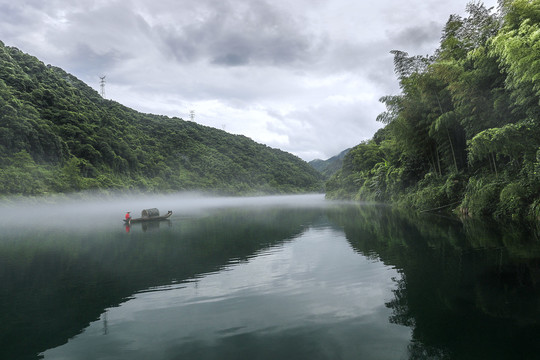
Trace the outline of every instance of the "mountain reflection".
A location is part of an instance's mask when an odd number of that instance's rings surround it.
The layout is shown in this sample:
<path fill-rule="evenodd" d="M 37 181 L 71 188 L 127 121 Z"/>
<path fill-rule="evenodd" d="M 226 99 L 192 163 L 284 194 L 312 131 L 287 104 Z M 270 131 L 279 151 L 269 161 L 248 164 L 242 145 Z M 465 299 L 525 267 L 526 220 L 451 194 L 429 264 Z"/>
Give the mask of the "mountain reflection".
<path fill-rule="evenodd" d="M 42 351 L 63 344 L 70 338 L 79 333 L 91 322 L 99 318 L 105 309 L 116 306 L 139 291 L 157 286 L 178 282 L 218 270 L 232 261 L 247 259 L 261 249 L 294 237 L 320 216 L 322 210 L 279 209 L 229 209 L 185 221 L 181 219 L 149 227 L 135 226 L 127 234 L 122 227 L 88 230 L 43 230 L 30 228 L 25 231 L 6 232 L 0 242 L 0 297 L 2 308 L 0 315 L 0 358 L 22 359 L 33 358 Z"/>
<path fill-rule="evenodd" d="M 386 305 L 394 311 L 389 321 L 411 327 L 413 331 L 413 339 L 409 347 L 409 359 L 533 359 L 540 351 L 540 302 L 540 244 L 537 234 L 526 227 L 515 225 L 502 227 L 477 221 L 460 222 L 434 216 L 405 214 L 383 206 L 360 206 L 353 210 L 336 213 L 332 218 L 344 228 L 348 240 L 357 251 L 367 256 L 375 256 L 388 265 L 395 266 L 403 276 L 395 282 L 394 297 Z"/>
<path fill-rule="evenodd" d="M 253 281 L 253 288 L 260 288 L 256 270 L 269 272 L 267 279 L 274 280 L 271 270 L 280 265 L 284 274 L 295 266 L 279 259 L 263 269 L 253 259 L 262 252 L 287 244 L 309 229 L 325 229 L 331 236 L 320 241 L 328 246 L 323 254 L 306 251 L 314 245 L 313 239 L 305 238 L 301 252 L 306 265 L 311 266 L 314 257 L 319 256 L 320 271 L 312 301 L 333 305 L 336 294 L 351 301 L 343 308 L 350 312 L 341 323 L 325 323 L 315 327 L 298 327 L 292 319 L 285 331 L 263 336 L 258 332 L 232 335 L 236 328 L 222 319 L 223 331 L 228 333 L 212 348 L 201 349 L 195 341 L 181 348 L 187 355 L 196 350 L 212 357 L 216 349 L 228 349 L 232 359 L 244 340 L 252 341 L 250 351 L 275 345 L 273 354 L 280 357 L 292 356 L 276 344 L 290 343 L 287 351 L 297 349 L 297 358 L 332 358 L 323 343 L 329 334 L 336 334 L 333 351 L 343 351 L 343 358 L 353 358 L 379 340 L 381 349 L 400 343 L 409 359 L 482 359 L 535 358 L 540 350 L 540 244 L 537 230 L 515 225 L 497 226 L 477 221 L 462 221 L 435 216 L 404 213 L 384 206 L 329 203 L 323 206 L 246 207 L 215 209 L 194 214 L 186 213 L 169 221 L 146 227 L 133 225 L 128 233 L 120 223 L 89 227 L 5 229 L 0 244 L 0 359 L 34 359 L 47 350 L 65 344 L 97 321 L 100 334 L 109 334 L 109 310 L 136 298 L 150 299 L 159 288 L 197 286 L 195 279 L 214 279 L 207 274 L 223 272 L 232 264 L 250 262 L 255 270 L 244 275 Z M 373 297 L 370 309 L 376 309 L 377 326 L 368 327 L 357 309 L 367 309 L 364 288 L 353 286 L 363 283 L 373 285 L 367 269 L 330 274 L 336 263 L 343 262 L 344 253 L 331 257 L 332 242 L 338 243 L 340 235 L 350 263 L 372 262 L 392 271 L 376 273 L 382 278 L 387 292 L 383 300 Z M 287 323 L 296 314 L 282 306 L 276 309 L 276 324 Z M 310 306 L 307 298 L 286 298 L 285 304 L 295 303 L 299 310 Z M 152 311 L 166 320 L 170 310 L 153 307 Z M 241 314 L 244 308 L 224 302 L 225 309 Z M 209 323 L 215 320 L 214 312 L 200 313 Z M 329 295 L 325 284 L 333 282 L 338 284 Z M 402 336 L 410 330 L 393 324 L 411 328 L 412 338 Z M 388 340 L 400 338 L 394 343 L 383 343 Z M 201 318 L 193 315 L 193 323 Z"/>

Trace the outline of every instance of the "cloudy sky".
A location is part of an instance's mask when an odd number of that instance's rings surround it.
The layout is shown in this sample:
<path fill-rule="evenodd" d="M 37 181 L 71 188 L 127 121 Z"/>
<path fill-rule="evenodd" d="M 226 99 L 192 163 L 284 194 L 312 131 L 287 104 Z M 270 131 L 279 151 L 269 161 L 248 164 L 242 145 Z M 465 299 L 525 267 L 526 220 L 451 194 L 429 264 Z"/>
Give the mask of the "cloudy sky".
<path fill-rule="evenodd" d="M 381 96 L 399 93 L 390 50 L 406 50 L 410 55 L 431 54 L 438 46 L 442 28 L 450 14 L 465 15 L 466 0 L 129 0 L 0 0 L 0 40 L 40 59 L 45 63 L 61 67 L 99 91 L 99 77 L 106 75 L 105 96 L 142 112 L 189 118 L 193 109 L 196 122 L 233 133 L 246 135 L 258 142 L 290 152 L 308 161 L 317 158 L 326 159 L 371 137 L 381 125 L 374 120 L 385 108 L 377 101 Z M 496 0 L 485 0 L 485 6 L 496 6 Z"/>

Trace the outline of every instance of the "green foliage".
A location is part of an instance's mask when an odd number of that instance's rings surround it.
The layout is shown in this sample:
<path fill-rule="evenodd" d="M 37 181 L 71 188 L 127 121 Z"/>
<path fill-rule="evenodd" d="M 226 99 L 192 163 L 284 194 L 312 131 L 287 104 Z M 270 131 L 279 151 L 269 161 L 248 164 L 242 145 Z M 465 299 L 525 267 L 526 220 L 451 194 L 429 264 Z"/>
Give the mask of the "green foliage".
<path fill-rule="evenodd" d="M 523 218 L 527 213 L 527 205 L 530 194 L 527 184 L 520 182 L 513 182 L 505 186 L 501 191 L 499 197 L 498 208 L 495 212 L 495 215 L 500 217 Z"/>
<path fill-rule="evenodd" d="M 358 146 L 345 159 L 342 170 L 327 183 L 327 196 L 331 198 L 389 201 L 419 210 L 459 209 L 465 215 L 507 218 L 538 217 L 540 213 L 540 42 L 540 2 L 528 0 L 508 0 L 502 2 L 501 13 L 496 13 L 476 1 L 467 6 L 468 17 L 451 15 L 443 31 L 440 46 L 433 56 L 411 56 L 401 51 L 393 50 L 395 68 L 402 94 L 380 98 L 388 109 L 376 118 L 386 126 L 374 136 L 373 141 Z M 370 150 L 380 154 L 379 158 L 370 156 Z"/>
<path fill-rule="evenodd" d="M 494 153 L 500 156 L 507 156 L 514 159 L 522 157 L 527 157 L 534 156 L 536 147 L 540 142 L 539 132 L 532 121 L 524 121 L 516 124 L 508 124 L 501 127 L 484 130 L 473 137 L 469 142 L 469 161 L 472 162 L 486 158 L 489 155 Z"/>
<path fill-rule="evenodd" d="M 29 154 L 24 150 L 14 154 L 8 159 L 3 160 L 0 170 L 0 194 L 7 194 L 36 195 L 46 193 L 49 187 L 53 174 L 49 168 L 37 165 Z"/>
<path fill-rule="evenodd" d="M 326 160 L 321 160 L 319 159 L 308 162 L 314 168 L 320 173 L 322 174 L 324 180 L 328 180 L 332 176 L 340 170 L 343 164 L 343 159 L 350 149 L 346 149 L 336 156 Z"/>
<path fill-rule="evenodd" d="M 516 92 L 516 98 L 519 103 L 524 104 L 529 97 L 536 96 L 536 101 L 540 95 L 540 4 L 538 1 L 524 0 L 516 0 L 511 2 L 506 2 L 505 6 L 507 13 L 504 26 L 498 34 L 492 40 L 493 46 L 493 53 L 499 57 L 501 64 L 508 73 L 507 82 L 512 89 L 520 89 L 522 86 L 533 90 L 528 96 L 523 93 Z"/>
<path fill-rule="evenodd" d="M 36 195 L 51 192 L 68 192 L 92 189 L 136 189 L 150 191 L 173 191 L 193 189 L 239 194 L 266 192 L 274 193 L 320 191 L 322 186 L 320 175 L 304 161 L 288 153 L 259 144 L 243 136 L 239 136 L 179 119 L 140 113 L 112 101 L 101 98 L 98 93 L 71 75 L 56 67 L 46 66 L 37 59 L 0 42 L 0 194 Z"/>
<path fill-rule="evenodd" d="M 479 177 L 481 178 L 471 177 L 467 185 L 465 198 L 461 206 L 469 216 L 485 216 L 493 214 L 497 209 L 497 205 L 499 201 L 499 195 L 504 186 L 503 182 L 495 181 L 489 177 Z"/>
<path fill-rule="evenodd" d="M 447 211 L 457 208 L 462 199 L 464 190 L 466 185 L 466 177 L 460 173 L 454 173 L 447 177 L 441 177 L 429 172 L 424 179 L 420 181 L 409 191 L 399 198 L 399 203 L 403 206 L 409 207 L 421 211 Z"/>

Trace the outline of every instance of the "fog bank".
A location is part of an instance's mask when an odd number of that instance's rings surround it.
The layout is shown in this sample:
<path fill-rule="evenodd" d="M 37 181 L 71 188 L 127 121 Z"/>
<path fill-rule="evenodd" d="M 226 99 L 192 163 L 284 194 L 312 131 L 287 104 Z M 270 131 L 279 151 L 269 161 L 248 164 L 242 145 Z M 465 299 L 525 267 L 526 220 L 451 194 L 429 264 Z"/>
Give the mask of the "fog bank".
<path fill-rule="evenodd" d="M 139 217 L 143 209 L 158 208 L 161 214 L 166 214 L 169 209 L 173 212 L 171 220 L 178 219 L 183 217 L 200 216 L 209 211 L 228 208 L 244 208 L 291 207 L 323 207 L 328 205 L 323 194 L 291 195 L 248 197 L 220 197 L 210 196 L 194 193 L 178 193 L 158 195 L 119 195 L 111 196 L 95 195 L 77 195 L 62 197 L 50 197 L 16 200 L 5 200 L 0 203 L 0 227 L 25 227 L 30 226 L 75 228 L 94 224 L 121 224 L 127 210 L 131 212 L 132 217 Z"/>

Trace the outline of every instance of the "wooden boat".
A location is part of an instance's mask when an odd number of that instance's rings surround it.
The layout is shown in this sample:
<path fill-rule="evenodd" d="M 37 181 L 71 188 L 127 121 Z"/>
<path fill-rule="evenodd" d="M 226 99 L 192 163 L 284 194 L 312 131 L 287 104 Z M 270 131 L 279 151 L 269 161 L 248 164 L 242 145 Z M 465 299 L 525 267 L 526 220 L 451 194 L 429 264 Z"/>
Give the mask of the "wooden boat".
<path fill-rule="evenodd" d="M 160 216 L 158 210 L 156 209 L 146 209 L 142 211 L 142 216 L 139 218 L 134 218 L 124 219 L 123 221 L 127 224 L 143 222 L 158 221 L 166 220 L 167 219 L 172 215 L 172 211 L 169 210 L 167 214 L 165 215 Z"/>

